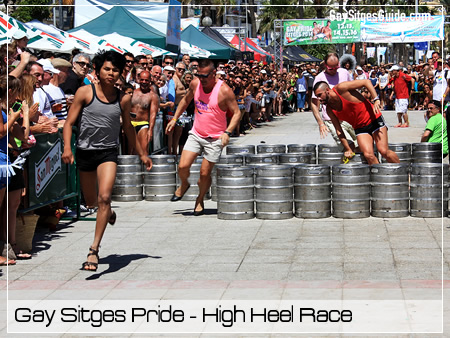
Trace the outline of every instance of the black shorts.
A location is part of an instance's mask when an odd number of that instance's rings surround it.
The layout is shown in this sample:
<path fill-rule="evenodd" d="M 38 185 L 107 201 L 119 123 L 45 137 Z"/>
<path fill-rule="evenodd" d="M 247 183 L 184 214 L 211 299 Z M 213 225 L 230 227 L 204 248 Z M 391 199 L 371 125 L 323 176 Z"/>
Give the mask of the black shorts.
<path fill-rule="evenodd" d="M 80 171 L 84 171 L 88 172 L 95 171 L 100 164 L 107 162 L 111 162 L 118 163 L 118 148 L 112 148 L 97 150 L 85 150 L 77 148 L 76 152 L 76 156 L 77 166 Z"/>
<path fill-rule="evenodd" d="M 149 124 L 148 123 L 143 125 L 138 125 L 134 127 L 136 132 L 137 135 L 141 129 L 145 128 L 149 128 Z"/>
<path fill-rule="evenodd" d="M 386 126 L 383 116 L 381 116 L 378 118 L 370 124 L 364 127 L 359 128 L 355 129 L 355 133 L 356 135 L 363 134 L 368 134 L 372 135 L 373 133 Z"/>

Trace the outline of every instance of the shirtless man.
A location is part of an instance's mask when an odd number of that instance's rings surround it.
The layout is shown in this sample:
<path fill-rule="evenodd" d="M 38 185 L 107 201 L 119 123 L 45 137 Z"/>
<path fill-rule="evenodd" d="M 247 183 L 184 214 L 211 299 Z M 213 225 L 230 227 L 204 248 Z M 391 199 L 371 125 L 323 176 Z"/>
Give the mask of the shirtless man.
<path fill-rule="evenodd" d="M 330 19 L 329 21 L 328 19 L 327 24 L 322 30 L 322 31 L 325 35 L 325 39 L 329 39 L 327 40 L 332 41 L 332 31 L 330 27 L 331 23 Z"/>
<path fill-rule="evenodd" d="M 318 37 L 317 35 L 322 32 L 320 31 L 322 30 L 320 26 L 320 25 L 317 24 L 317 22 L 313 22 L 312 36 L 312 40 L 316 40 Z"/>
<path fill-rule="evenodd" d="M 132 115 L 132 124 L 136 130 L 137 138 L 145 154 L 148 156 L 149 144 L 152 139 L 157 112 L 159 108 L 159 97 L 151 89 L 151 82 L 150 73 L 144 70 L 140 73 L 139 82 L 140 88 L 136 89 L 133 94 L 131 103 L 132 105 L 131 111 Z M 133 149 L 130 149 L 130 154 L 134 154 Z"/>
<path fill-rule="evenodd" d="M 156 65 L 154 65 L 151 70 L 151 75 L 152 87 L 151 85 L 152 91 L 154 91 L 159 97 L 160 93 L 156 84 L 159 80 L 161 77 L 162 73 L 162 69 L 160 66 Z"/>

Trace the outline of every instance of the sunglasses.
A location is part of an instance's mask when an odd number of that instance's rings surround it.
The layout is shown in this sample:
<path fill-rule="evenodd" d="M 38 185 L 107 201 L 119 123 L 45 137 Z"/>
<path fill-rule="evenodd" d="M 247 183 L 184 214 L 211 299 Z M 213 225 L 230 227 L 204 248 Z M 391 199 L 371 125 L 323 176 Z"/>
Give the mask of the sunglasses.
<path fill-rule="evenodd" d="M 326 68 L 329 70 L 337 70 L 339 67 L 340 66 L 330 67 L 326 65 Z"/>
<path fill-rule="evenodd" d="M 75 62 L 82 67 L 88 67 L 89 65 L 89 63 L 82 62 L 80 61 Z"/>
<path fill-rule="evenodd" d="M 207 78 L 208 78 L 213 71 L 210 72 L 206 74 L 201 74 L 199 73 L 195 74 L 197 77 L 206 79 Z"/>
<path fill-rule="evenodd" d="M 174 65 L 174 63 L 172 62 L 167 62 L 164 64 L 169 65 Z"/>
<path fill-rule="evenodd" d="M 184 68 L 176 68 L 177 70 L 181 72 L 185 72 L 187 70 Z"/>
<path fill-rule="evenodd" d="M 148 66 L 148 63 L 139 63 L 139 65 L 144 66 Z"/>
<path fill-rule="evenodd" d="M 131 60 L 126 60 L 126 63 L 133 63 L 135 61 Z"/>

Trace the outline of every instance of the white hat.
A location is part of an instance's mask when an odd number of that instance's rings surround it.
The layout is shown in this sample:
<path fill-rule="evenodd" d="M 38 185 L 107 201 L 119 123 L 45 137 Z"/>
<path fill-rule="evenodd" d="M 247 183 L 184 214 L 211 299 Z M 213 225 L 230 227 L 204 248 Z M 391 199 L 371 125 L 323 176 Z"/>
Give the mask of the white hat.
<path fill-rule="evenodd" d="M 167 71 L 165 70 L 170 71 L 175 71 L 175 70 L 172 66 L 168 65 L 164 67 L 163 71 Z"/>
<path fill-rule="evenodd" d="M 22 31 L 24 30 L 18 29 L 13 35 L 12 37 L 16 40 L 19 40 L 25 37 L 27 37 L 27 36 L 26 32 Z"/>
<path fill-rule="evenodd" d="M 40 64 L 41 64 L 43 68 L 44 72 L 50 72 L 54 74 L 58 74 L 61 72 L 55 68 L 49 59 L 41 59 L 36 62 Z"/>
<path fill-rule="evenodd" d="M 217 71 L 216 74 L 221 75 L 226 75 L 226 73 L 225 72 L 220 70 L 221 71 Z"/>
<path fill-rule="evenodd" d="M 229 59 L 228 64 L 232 63 L 236 63 L 235 60 L 230 60 Z"/>
<path fill-rule="evenodd" d="M 394 65 L 388 70 L 391 71 L 398 70 L 396 71 L 400 70 L 400 67 L 398 65 Z"/>
<path fill-rule="evenodd" d="M 316 69 L 311 69 L 311 72 L 316 73 L 317 72 Z"/>
<path fill-rule="evenodd" d="M 356 70 L 360 70 L 363 71 L 362 67 L 358 66 L 357 65 Z"/>
<path fill-rule="evenodd" d="M 267 74 L 266 69 L 265 71 L 264 69 L 260 71 L 260 73 L 265 74 Z"/>

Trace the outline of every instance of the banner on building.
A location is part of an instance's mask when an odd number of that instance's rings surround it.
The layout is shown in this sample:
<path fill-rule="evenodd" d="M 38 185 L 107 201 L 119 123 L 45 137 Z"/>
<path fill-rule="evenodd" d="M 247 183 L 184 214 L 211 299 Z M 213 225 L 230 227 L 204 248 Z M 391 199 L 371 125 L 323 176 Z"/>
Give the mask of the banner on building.
<path fill-rule="evenodd" d="M 432 16 L 427 13 L 423 13 L 429 15 L 417 16 L 401 17 L 397 20 L 390 21 L 382 20 L 371 20 L 361 21 L 361 41 L 366 42 L 389 43 L 404 43 L 430 41 L 438 41 L 443 39 L 444 16 Z"/>
<path fill-rule="evenodd" d="M 199 29 L 200 25 L 200 18 L 197 18 L 191 17 L 189 18 L 182 18 L 180 22 L 181 27 L 181 31 L 185 29 L 190 25 L 192 25 L 196 28 Z"/>
<path fill-rule="evenodd" d="M 361 42 L 390 43 L 407 43 L 429 41 L 438 41 L 444 38 L 444 16 L 433 16 L 428 13 L 423 13 L 407 16 L 403 13 L 397 15 L 392 17 L 387 15 L 354 20 L 345 19 L 341 20 L 334 19 L 294 20 L 289 20 L 283 21 L 283 42 L 284 46 L 295 45 L 330 44 Z"/>
<path fill-rule="evenodd" d="M 313 20 L 302 20 L 284 21 L 284 45 L 301 45 L 324 44 L 350 43 L 359 41 L 360 31 L 360 21 L 340 20 L 315 19 Z"/>
<path fill-rule="evenodd" d="M 373 58 L 375 55 L 375 49 L 377 48 L 373 47 L 367 47 L 367 57 L 369 58 Z"/>
<path fill-rule="evenodd" d="M 378 51 L 379 55 L 385 55 L 386 53 L 387 47 L 378 47 Z"/>

